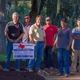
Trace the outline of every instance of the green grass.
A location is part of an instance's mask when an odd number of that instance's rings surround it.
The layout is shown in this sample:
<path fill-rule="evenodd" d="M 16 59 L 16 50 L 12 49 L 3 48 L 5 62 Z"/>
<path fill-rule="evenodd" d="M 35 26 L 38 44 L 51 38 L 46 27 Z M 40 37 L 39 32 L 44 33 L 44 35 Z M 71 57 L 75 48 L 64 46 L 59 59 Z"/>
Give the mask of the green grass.
<path fill-rule="evenodd" d="M 6 55 L 7 54 L 0 54 L 0 61 L 5 61 Z M 14 61 L 12 54 L 11 56 L 10 61 Z"/>
<path fill-rule="evenodd" d="M 7 54 L 0 54 L 0 61 L 5 61 L 6 55 Z M 13 56 L 13 54 L 11 54 L 10 61 L 14 61 Z M 25 59 L 22 59 L 22 61 L 25 61 Z"/>

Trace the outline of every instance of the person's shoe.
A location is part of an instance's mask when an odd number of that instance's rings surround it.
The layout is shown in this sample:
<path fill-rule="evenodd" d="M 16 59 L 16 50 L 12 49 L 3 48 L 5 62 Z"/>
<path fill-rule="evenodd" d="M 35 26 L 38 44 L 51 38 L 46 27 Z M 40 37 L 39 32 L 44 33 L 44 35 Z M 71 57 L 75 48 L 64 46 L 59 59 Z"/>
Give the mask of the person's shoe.
<path fill-rule="evenodd" d="M 54 75 L 54 68 L 52 67 L 49 68 L 49 73 L 50 75 Z"/>
<path fill-rule="evenodd" d="M 47 68 L 44 69 L 44 70 L 49 73 L 50 70 Z"/>
<path fill-rule="evenodd" d="M 70 75 L 75 75 L 75 72 L 71 72 Z"/>
<path fill-rule="evenodd" d="M 33 72 L 33 70 L 31 69 L 28 70 L 29 72 Z"/>
<path fill-rule="evenodd" d="M 25 68 L 26 71 L 28 71 L 28 68 Z"/>
<path fill-rule="evenodd" d="M 69 74 L 65 74 L 65 77 L 69 77 Z"/>
<path fill-rule="evenodd" d="M 65 74 L 58 73 L 55 75 L 59 76 L 63 76 Z"/>
<path fill-rule="evenodd" d="M 41 70 L 36 70 L 37 73 L 41 73 Z"/>
<path fill-rule="evenodd" d="M 20 71 L 20 69 L 15 69 L 15 71 Z"/>
<path fill-rule="evenodd" d="M 3 71 L 10 71 L 7 69 L 3 69 Z"/>
<path fill-rule="evenodd" d="M 52 67 L 50 67 L 49 70 L 51 70 L 51 71 L 55 69 Z"/>

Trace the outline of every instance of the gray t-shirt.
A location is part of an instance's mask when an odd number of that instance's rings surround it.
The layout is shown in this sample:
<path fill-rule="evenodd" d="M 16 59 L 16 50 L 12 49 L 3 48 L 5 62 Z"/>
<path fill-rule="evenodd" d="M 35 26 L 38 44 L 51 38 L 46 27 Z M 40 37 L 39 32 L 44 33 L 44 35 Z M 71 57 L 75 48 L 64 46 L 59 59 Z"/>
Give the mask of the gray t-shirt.
<path fill-rule="evenodd" d="M 74 39 L 74 43 L 73 48 L 76 50 L 80 50 L 80 39 Z M 80 37 L 80 31 L 77 27 L 73 29 L 72 32 L 72 36 L 76 36 L 79 35 Z"/>
<path fill-rule="evenodd" d="M 69 28 L 62 29 L 60 28 L 58 32 L 57 38 L 58 40 L 57 44 L 57 48 L 62 48 L 66 49 L 67 45 L 68 46 L 70 39 L 71 34 L 72 35 L 71 29 Z"/>

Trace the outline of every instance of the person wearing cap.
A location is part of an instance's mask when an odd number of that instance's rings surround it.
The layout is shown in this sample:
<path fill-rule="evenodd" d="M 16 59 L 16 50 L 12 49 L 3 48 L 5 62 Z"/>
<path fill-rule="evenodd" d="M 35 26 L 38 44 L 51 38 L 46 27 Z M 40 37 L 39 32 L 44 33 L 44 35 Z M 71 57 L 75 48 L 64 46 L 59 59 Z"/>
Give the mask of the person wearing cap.
<path fill-rule="evenodd" d="M 46 17 L 46 20 L 45 18 L 46 25 L 44 25 L 44 29 L 46 34 L 46 46 L 44 52 L 44 58 L 45 66 L 45 70 L 49 72 L 51 74 L 53 74 L 54 60 L 53 51 L 52 50 L 54 46 L 53 43 L 54 45 L 54 37 L 57 32 L 58 32 L 58 28 L 54 25 L 53 25 L 50 17 Z"/>
<path fill-rule="evenodd" d="M 67 22 L 66 18 L 62 18 L 64 19 L 61 19 L 60 23 L 61 27 L 58 31 L 57 37 L 55 42 L 54 45 L 56 44 L 57 46 L 57 53 L 58 63 L 59 73 L 56 75 L 60 76 L 65 74 L 66 78 L 67 77 L 68 77 L 70 73 L 69 66 L 69 61 L 70 63 L 69 59 L 70 53 L 70 48 L 72 41 L 72 36 L 71 38 L 72 32 L 71 34 L 71 29 L 67 27 Z M 64 74 L 63 65 L 63 64 L 64 62 L 65 72 Z"/>
<path fill-rule="evenodd" d="M 30 59 L 29 62 L 28 66 L 29 72 L 33 72 L 33 68 L 35 65 L 35 69 L 34 70 L 38 72 L 40 71 L 40 67 L 42 56 L 43 58 L 44 49 L 45 43 L 44 45 L 45 41 L 45 35 L 46 37 L 45 32 L 42 26 L 41 25 L 42 18 L 39 14 L 36 18 L 36 22 L 30 27 L 29 34 L 30 42 L 34 44 L 35 44 L 34 49 L 34 59 Z"/>
<path fill-rule="evenodd" d="M 80 73 L 80 18 L 78 19 L 77 20 L 77 27 L 72 30 L 72 36 L 74 40 L 74 44 L 72 44 L 73 46 L 74 51 L 73 52 L 73 58 L 71 66 L 71 74 L 75 74 L 77 70 L 76 68 L 77 64 L 78 57 L 79 59 L 79 65 L 78 70 Z"/>
<path fill-rule="evenodd" d="M 24 21 L 23 25 L 24 25 L 23 29 L 25 34 L 24 35 L 22 39 L 22 42 L 25 43 L 30 43 L 29 36 L 29 30 L 32 24 L 31 24 L 30 20 L 30 16 L 29 15 L 25 15 L 24 17 Z M 25 67 L 25 70 L 29 69 L 28 68 L 27 69 L 29 60 L 27 59 L 26 59 L 24 67 Z"/>
<path fill-rule="evenodd" d="M 7 39 L 7 45 L 6 54 L 5 65 L 3 70 L 5 71 L 9 71 L 10 69 L 10 58 L 13 48 L 13 43 L 20 43 L 22 39 L 22 38 L 24 35 L 23 26 L 21 22 L 20 24 L 19 20 L 18 22 L 19 16 L 17 12 L 14 12 L 12 15 L 12 21 L 8 22 L 6 26 L 4 31 L 5 33 L 5 35 Z M 21 60 L 20 59 L 16 59 L 15 62 L 15 69 L 16 71 L 20 71 L 20 64 Z"/>

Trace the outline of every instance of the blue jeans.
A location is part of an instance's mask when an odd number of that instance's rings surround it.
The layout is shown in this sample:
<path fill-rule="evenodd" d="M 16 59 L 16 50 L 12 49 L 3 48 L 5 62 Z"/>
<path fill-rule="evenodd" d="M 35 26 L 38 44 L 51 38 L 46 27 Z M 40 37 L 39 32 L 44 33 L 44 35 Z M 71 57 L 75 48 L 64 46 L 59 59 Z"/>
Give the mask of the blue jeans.
<path fill-rule="evenodd" d="M 63 67 L 63 61 L 64 63 L 65 69 L 65 73 L 68 74 L 70 73 L 69 66 L 69 55 L 70 55 L 68 50 L 61 48 L 59 48 L 57 54 L 58 62 L 59 72 L 62 74 L 64 74 Z"/>
<path fill-rule="evenodd" d="M 52 50 L 53 46 L 46 46 L 44 56 L 45 67 L 48 68 L 55 66 L 54 65 L 54 58 Z"/>
<path fill-rule="evenodd" d="M 9 70 L 10 68 L 10 59 L 13 48 L 13 43 L 9 41 L 7 42 L 7 46 L 6 55 L 5 64 L 4 68 Z M 20 69 L 21 61 L 20 59 L 16 59 L 15 62 L 15 69 Z"/>
<path fill-rule="evenodd" d="M 29 59 L 26 59 L 25 62 L 24 67 L 27 68 L 28 68 Z"/>
<path fill-rule="evenodd" d="M 35 64 L 35 70 L 39 70 L 40 68 L 41 60 L 43 56 L 44 50 L 44 42 L 37 42 L 36 44 L 35 42 L 34 53 L 34 59 L 30 59 L 29 62 L 28 68 L 30 69 L 34 69 L 33 68 Z"/>

